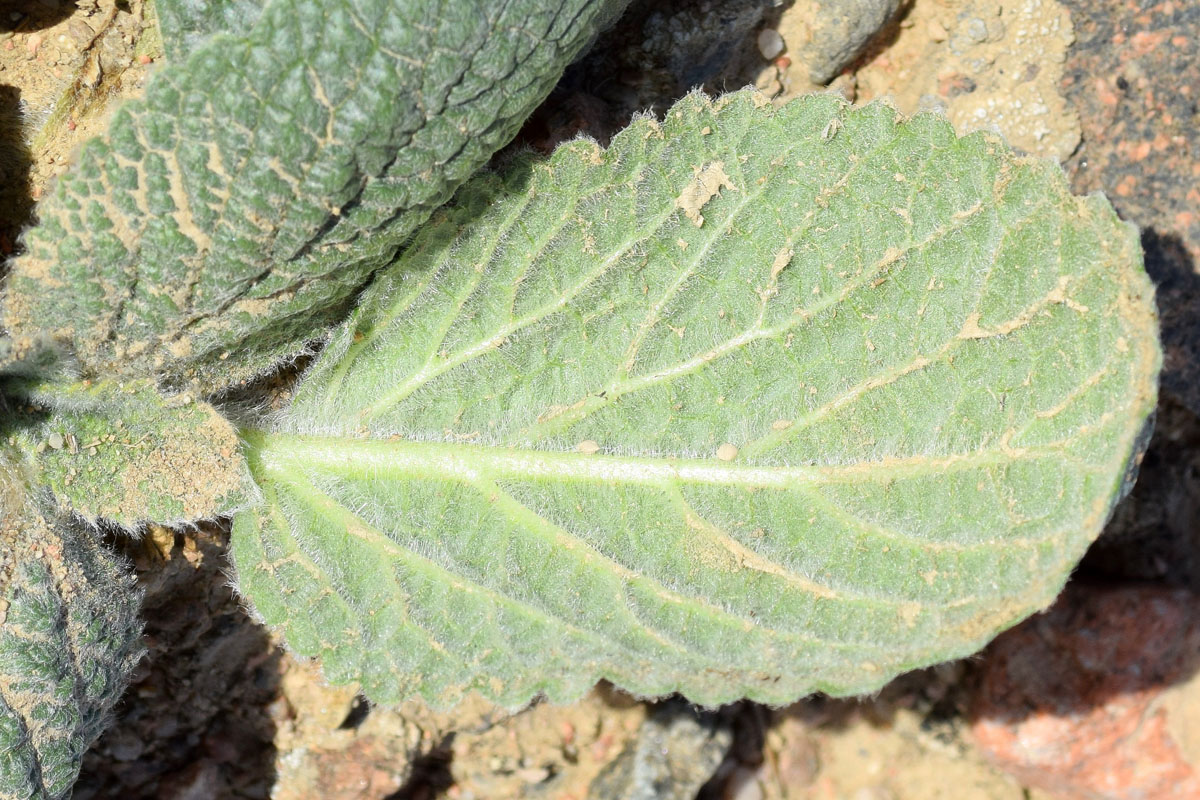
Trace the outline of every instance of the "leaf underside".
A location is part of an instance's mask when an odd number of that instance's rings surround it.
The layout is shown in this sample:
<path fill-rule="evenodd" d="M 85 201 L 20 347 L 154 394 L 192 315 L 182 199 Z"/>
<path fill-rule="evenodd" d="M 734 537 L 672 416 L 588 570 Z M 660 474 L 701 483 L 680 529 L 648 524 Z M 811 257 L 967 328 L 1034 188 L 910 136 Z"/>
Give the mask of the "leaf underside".
<path fill-rule="evenodd" d="M 26 254 L 14 261 L 3 312 L 19 356 L 47 333 L 77 357 L 84 377 L 152 378 L 214 391 L 263 372 L 298 352 L 344 314 L 349 298 L 392 257 L 408 236 L 502 145 L 550 90 L 566 65 L 628 0 L 470 0 L 453 4 L 427 0 L 268 0 L 251 29 L 209 37 L 184 60 L 158 70 L 143 97 L 117 110 L 106 134 L 85 144 L 76 165 L 39 206 L 39 224 L 26 234 Z M 213 13 L 238 13 L 255 4 L 223 0 Z M 200 14 L 200 28 L 214 22 Z"/>
<path fill-rule="evenodd" d="M 946 121 L 927 114 L 905 121 L 883 104 L 853 110 L 831 96 L 812 96 L 775 110 L 751 93 L 715 101 L 689 95 L 659 123 L 642 118 L 602 149 L 583 140 L 561 147 L 548 163 L 527 162 L 467 184 L 375 285 L 299 386 L 292 407 L 266 431 L 244 431 L 251 467 L 268 503 L 235 520 L 234 552 L 240 583 L 266 621 L 282 626 L 293 649 L 320 657 L 331 681 L 360 680 L 369 696 L 386 703 L 417 693 L 445 705 L 473 690 L 513 706 L 539 692 L 568 701 L 602 677 L 639 694 L 679 692 L 704 705 L 745 697 L 780 704 L 816 690 L 846 695 L 875 689 L 901 671 L 974 652 L 1001 630 L 1049 603 L 1105 521 L 1154 398 L 1159 356 L 1151 292 L 1133 228 L 1120 222 L 1102 196 L 1072 197 L 1057 165 L 1015 157 L 1001 142 L 980 133 L 957 139 Z"/>

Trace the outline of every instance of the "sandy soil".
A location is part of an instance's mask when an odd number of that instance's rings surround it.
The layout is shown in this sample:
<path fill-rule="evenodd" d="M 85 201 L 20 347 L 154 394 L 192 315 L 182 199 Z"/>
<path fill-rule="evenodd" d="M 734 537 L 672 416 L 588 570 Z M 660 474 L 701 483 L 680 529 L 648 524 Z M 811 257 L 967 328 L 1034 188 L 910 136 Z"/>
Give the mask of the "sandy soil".
<path fill-rule="evenodd" d="M 137 92 L 143 84 L 155 59 L 161 57 L 161 43 L 144 0 L 84 0 L 74 3 L 51 2 L 0 3 L 0 173 L 0 252 L 11 254 L 17 232 L 28 224 L 33 205 L 53 178 L 67 170 L 73 153 L 83 141 L 102 131 L 113 101 Z"/>

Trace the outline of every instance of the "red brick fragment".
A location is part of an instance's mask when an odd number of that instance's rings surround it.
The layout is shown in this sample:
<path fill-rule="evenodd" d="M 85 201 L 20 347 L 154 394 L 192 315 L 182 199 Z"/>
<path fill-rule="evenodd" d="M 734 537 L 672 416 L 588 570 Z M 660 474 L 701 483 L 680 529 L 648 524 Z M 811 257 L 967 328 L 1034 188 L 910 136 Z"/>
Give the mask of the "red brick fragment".
<path fill-rule="evenodd" d="M 979 748 L 988 759 L 1029 786 L 1049 791 L 1066 800 L 1143 800 L 1200 798 L 1200 749 L 1190 734 L 1200 713 L 1200 678 L 1194 677 L 1200 661 L 1200 598 L 1188 591 L 1146 587 L 1107 589 L 1073 584 L 1050 610 L 1003 635 L 988 649 L 972 712 L 972 731 Z"/>

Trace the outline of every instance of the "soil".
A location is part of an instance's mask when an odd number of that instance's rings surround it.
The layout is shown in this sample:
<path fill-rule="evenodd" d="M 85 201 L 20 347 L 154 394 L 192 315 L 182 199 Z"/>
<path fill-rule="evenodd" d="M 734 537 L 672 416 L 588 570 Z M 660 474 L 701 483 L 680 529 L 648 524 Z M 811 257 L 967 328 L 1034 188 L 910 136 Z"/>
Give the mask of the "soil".
<path fill-rule="evenodd" d="M 145 0 L 79 0 L 73 3 L 53 0 L 26 2 L 0 1 L 0 210 L 0 253 L 11 255 L 18 232 L 29 224 L 34 204 L 55 176 L 67 171 L 73 153 L 82 142 L 103 131 L 114 100 L 138 93 L 154 61 L 161 57 L 161 42 Z"/>
<path fill-rule="evenodd" d="M 857 103 L 885 97 L 903 111 L 941 110 L 962 130 L 997 129 L 1019 150 L 1063 161 L 1077 191 L 1105 190 L 1125 217 L 1142 227 L 1148 269 L 1157 282 L 1167 353 L 1157 427 L 1141 465 L 1141 478 L 1083 564 L 1079 573 L 1100 582 L 1144 581 L 1200 590 L 1200 303 L 1200 118 L 1198 114 L 1200 6 L 1176 0 L 911 0 L 830 87 Z M 445 715 L 414 705 L 374 709 L 351 688 L 328 688 L 314 664 L 295 659 L 247 613 L 228 585 L 228 528 L 217 525 L 178 531 L 152 527 L 140 540 L 112 535 L 109 541 L 132 560 L 145 595 L 147 655 L 110 729 L 85 758 L 76 798 L 501 798 L 581 798 L 634 741 L 653 707 L 605 686 L 566 709 L 537 704 L 511 715 L 479 702 Z M 986 763 L 966 735 L 969 699 L 980 661 L 952 663 L 901 677 L 873 697 L 854 700 L 807 699 L 782 710 L 741 703 L 722 712 L 733 742 L 700 798 L 845 798 L 889 800 L 1047 798 Z M 39 198 L 84 139 L 100 130 L 116 101 L 138 93 L 162 52 L 145 0 L 0 1 L 0 253 L 12 254 Z M 643 0 L 574 67 L 524 129 L 516 145 L 546 150 L 581 131 L 603 143 L 637 111 L 663 109 L 693 85 L 716 91 L 753 83 L 780 102 L 811 89 L 808 69 L 787 46 L 802 39 L 802 7 L 758 0 Z M 778 31 L 785 49 L 764 60 L 759 45 L 762 30 Z"/>

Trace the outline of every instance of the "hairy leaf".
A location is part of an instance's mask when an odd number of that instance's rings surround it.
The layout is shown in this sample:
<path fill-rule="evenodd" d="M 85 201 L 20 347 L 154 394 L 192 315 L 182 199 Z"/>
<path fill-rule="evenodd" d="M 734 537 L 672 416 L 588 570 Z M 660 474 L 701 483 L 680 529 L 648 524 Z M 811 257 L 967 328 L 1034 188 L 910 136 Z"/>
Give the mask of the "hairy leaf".
<path fill-rule="evenodd" d="M 94 532 L 75 522 L 41 514 L 24 475 L 8 453 L 0 453 L 0 800 L 54 800 L 69 796 L 86 750 L 103 729 L 110 711 L 120 698 L 140 655 L 139 597 L 127 568 L 102 547 Z"/>
<path fill-rule="evenodd" d="M 233 427 L 210 405 L 185 395 L 163 398 L 146 382 L 124 384 L 18 385 L 14 394 L 25 399 L 27 411 L 11 418 L 9 431 L 34 466 L 36 481 L 53 491 L 63 508 L 93 521 L 100 517 L 130 528 L 148 520 L 166 524 L 190 522 L 213 517 L 246 504 L 254 491 Z"/>
<path fill-rule="evenodd" d="M 40 330 L 73 347 L 87 379 L 115 375 L 189 382 L 210 392 L 267 369 L 280 357 L 294 354 L 344 312 L 348 298 L 388 261 L 417 226 L 504 143 L 554 84 L 564 67 L 628 0 L 465 0 L 270 0 L 252 30 L 208 39 L 182 63 L 167 66 L 156 75 L 143 98 L 116 112 L 107 134 L 86 144 L 75 167 L 39 207 L 39 224 L 26 235 L 27 254 L 15 261 L 9 283 L 5 318 L 18 350 L 31 348 Z"/>
<path fill-rule="evenodd" d="M 161 0 L 154 5 L 167 57 L 172 61 L 182 60 L 209 37 L 219 33 L 243 34 L 256 22 L 268 0 Z"/>
<path fill-rule="evenodd" d="M 883 104 L 852 110 L 831 96 L 811 96 L 776 110 L 755 94 L 738 93 L 714 103 L 690 95 L 658 122 L 638 120 L 605 150 L 583 140 L 561 147 L 548 163 L 520 163 L 504 177 L 472 181 L 377 282 L 301 383 L 291 407 L 267 432 L 246 432 L 250 463 L 268 504 L 235 520 L 234 548 L 241 587 L 298 652 L 321 656 L 331 681 L 361 680 L 370 695 L 386 702 L 417 692 L 446 704 L 472 689 L 511 705 L 542 691 L 557 701 L 577 696 L 600 676 L 643 695 L 678 692 L 707 705 L 743 697 L 781 704 L 816 689 L 841 695 L 871 690 L 901 671 L 973 652 L 1002 629 L 1048 604 L 1107 517 L 1154 399 L 1159 358 L 1153 302 L 1135 234 L 1100 196 L 1072 197 L 1057 165 L 1018 157 L 986 134 L 956 138 L 947 122 L 928 114 L 904 121 Z"/>

